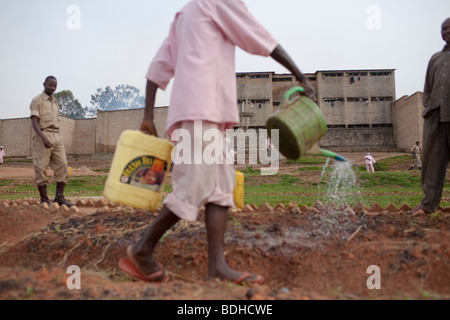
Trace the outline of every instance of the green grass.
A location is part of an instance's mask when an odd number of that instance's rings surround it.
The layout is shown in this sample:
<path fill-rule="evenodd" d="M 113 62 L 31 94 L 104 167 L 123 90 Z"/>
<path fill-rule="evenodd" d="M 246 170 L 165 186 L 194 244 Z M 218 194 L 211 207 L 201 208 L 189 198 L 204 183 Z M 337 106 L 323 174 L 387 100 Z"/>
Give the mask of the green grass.
<path fill-rule="evenodd" d="M 65 197 L 88 196 L 100 196 L 102 195 L 107 176 L 80 176 L 75 178 L 70 178 L 65 188 Z M 26 197 L 39 197 L 39 193 L 36 186 L 33 184 L 14 185 L 14 180 L 10 179 L 0 180 L 0 186 L 4 187 L 0 193 L 0 199 L 18 199 Z M 56 183 L 54 182 L 47 186 L 47 190 L 49 197 L 54 197 L 56 189 Z M 7 186 L 12 185 L 11 188 Z"/>
<path fill-rule="evenodd" d="M 106 175 L 102 176 L 85 176 L 69 177 L 69 179 L 64 192 L 65 197 L 79 197 L 102 196 L 107 177 Z M 33 197 L 38 198 L 39 194 L 37 187 L 33 184 L 14 185 L 14 179 L 2 179 L 0 182 L 0 187 L 5 187 L 0 192 L 0 200 L 5 199 L 20 199 L 26 197 Z M 54 197 L 56 189 L 56 183 L 54 182 L 47 186 L 47 192 L 50 197 Z M 171 185 L 166 184 L 164 190 L 166 192 L 171 192 Z"/>
<path fill-rule="evenodd" d="M 289 184 L 287 178 L 280 183 L 268 184 L 264 184 L 257 186 L 245 186 L 244 197 L 245 204 L 252 203 L 259 206 L 267 202 L 273 205 L 280 203 L 286 205 L 290 203 L 304 204 L 309 206 L 319 201 L 327 203 L 327 190 L 328 186 L 326 182 L 320 182 L 315 185 L 306 186 L 295 182 Z M 397 206 L 401 206 L 404 202 L 411 206 L 418 204 L 423 197 L 423 193 L 420 184 L 413 186 L 409 185 L 406 189 L 399 186 L 405 182 L 410 180 L 406 177 L 399 179 L 399 184 L 384 184 L 382 179 L 374 179 L 369 182 L 363 182 L 358 186 L 353 187 L 353 189 L 341 196 L 346 198 L 348 204 L 354 205 L 358 202 L 362 203 L 366 206 L 371 206 L 376 202 L 385 207 L 391 203 Z M 450 191 L 450 187 L 446 186 L 448 194 Z"/>
<path fill-rule="evenodd" d="M 329 201 L 328 194 L 329 178 L 335 168 L 331 165 L 323 169 L 325 161 L 321 158 L 315 157 L 306 157 L 293 162 L 309 165 L 300 167 L 295 176 L 281 173 L 264 179 L 259 183 L 255 183 L 260 173 L 260 169 L 254 169 L 252 165 L 248 165 L 242 172 L 244 173 L 244 198 L 245 204 L 253 203 L 258 206 L 267 202 L 273 206 L 279 203 L 287 204 L 292 203 L 311 206 L 318 201 L 325 203 Z M 398 207 L 405 203 L 411 206 L 418 204 L 423 196 L 420 174 L 416 172 L 402 171 L 385 171 L 395 165 L 412 162 L 408 155 L 390 158 L 377 162 L 379 169 L 374 173 L 367 173 L 365 166 L 356 166 L 352 167 L 358 183 L 348 190 L 348 194 L 340 195 L 352 205 L 360 202 L 369 207 L 378 202 L 381 206 L 385 207 L 391 203 Z M 65 197 L 102 196 L 107 175 L 101 176 L 84 176 L 70 177 L 65 190 Z M 20 185 L 13 179 L 1 179 L 0 184 L 0 199 L 15 199 L 27 197 L 39 197 L 37 189 L 33 184 L 24 184 Z M 446 199 L 450 198 L 450 181 L 446 179 L 443 196 L 442 206 L 447 208 L 450 204 Z M 321 180 L 317 174 L 317 179 L 304 179 L 302 173 L 307 171 L 320 171 L 324 173 Z M 48 193 L 50 197 L 54 197 L 56 186 L 54 182 L 48 186 Z M 171 192 L 173 187 L 167 182 L 164 191 Z"/>
<path fill-rule="evenodd" d="M 325 164 L 326 160 L 326 158 L 322 157 L 309 156 L 305 156 L 295 160 L 286 160 L 286 163 L 289 164 L 300 164 L 304 165 Z"/>
<path fill-rule="evenodd" d="M 362 173 L 359 177 L 360 182 L 362 187 L 368 188 L 373 187 L 379 188 L 380 187 L 386 186 L 390 189 L 393 187 L 401 187 L 404 192 L 404 188 L 411 188 L 415 189 L 421 186 L 421 180 L 420 176 L 414 176 L 407 172 L 377 172 L 373 173 Z"/>
<path fill-rule="evenodd" d="M 260 169 L 255 169 L 254 170 L 253 165 L 248 164 L 245 169 L 240 172 L 244 173 L 246 175 L 251 176 L 260 175 Z"/>
<path fill-rule="evenodd" d="M 4 157 L 4 163 L 32 163 L 32 158 L 25 158 L 21 157 L 17 158 L 6 157 L 5 159 Z"/>
<path fill-rule="evenodd" d="M 393 164 L 402 163 L 409 165 L 413 163 L 413 158 L 409 155 L 400 155 L 402 156 L 398 156 L 387 158 L 377 162 L 374 166 L 375 170 L 380 171 L 386 171 L 390 170 Z"/>
<path fill-rule="evenodd" d="M 12 179 L 1 179 L 0 182 L 0 187 L 1 187 L 11 184 L 14 180 Z"/>
<path fill-rule="evenodd" d="M 302 172 L 303 171 L 323 171 L 324 169 L 322 165 L 322 167 L 316 166 L 304 166 L 306 167 L 302 167 L 298 168 L 298 171 Z M 331 172 L 333 168 L 327 167 L 325 168 L 325 172 Z"/>
<path fill-rule="evenodd" d="M 354 205 L 360 202 L 366 206 L 369 207 L 378 202 L 381 206 L 385 207 L 391 203 L 398 207 L 405 203 L 410 206 L 414 206 L 419 203 L 423 197 L 420 175 L 412 175 L 409 171 L 399 172 L 387 172 L 381 171 L 373 173 L 367 173 L 365 168 L 353 167 L 358 182 L 340 197 L 345 197 L 347 203 Z M 255 185 L 246 185 L 245 188 L 244 198 L 245 204 L 253 203 L 258 206 L 267 202 L 272 205 L 280 203 L 286 205 L 290 203 L 304 204 L 309 206 L 319 201 L 326 203 L 330 201 L 327 194 L 329 181 L 327 175 L 320 181 L 305 184 L 299 177 L 287 176 L 283 176 L 279 183 Z M 450 184 L 447 179 L 444 188 L 444 197 L 450 197 Z M 440 204 L 445 207 L 450 205 L 449 202 L 444 201 Z M 325 171 L 328 174 L 334 169 L 328 166 Z M 398 161 L 402 161 L 402 158 L 396 157 Z M 390 161 L 389 165 L 396 162 Z M 315 170 L 316 166 L 311 168 Z"/>

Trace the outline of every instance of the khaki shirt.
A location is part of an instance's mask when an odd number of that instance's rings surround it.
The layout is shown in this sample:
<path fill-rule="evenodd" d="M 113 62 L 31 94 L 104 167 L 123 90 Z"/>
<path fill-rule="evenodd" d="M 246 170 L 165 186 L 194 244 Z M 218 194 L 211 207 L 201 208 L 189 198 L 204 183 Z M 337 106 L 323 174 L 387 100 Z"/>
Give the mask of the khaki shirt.
<path fill-rule="evenodd" d="M 41 94 L 33 98 L 30 106 L 31 112 L 30 117 L 37 116 L 39 125 L 41 129 L 52 128 L 59 128 L 60 124 L 59 107 L 58 102 L 55 97 L 49 97 L 44 91 Z"/>
<path fill-rule="evenodd" d="M 420 155 L 420 149 L 418 145 L 417 147 L 416 143 L 411 149 L 411 153 L 412 153 L 414 157 L 418 155 Z"/>
<path fill-rule="evenodd" d="M 424 90 L 423 101 L 425 108 L 423 115 L 425 118 L 429 112 L 440 107 L 440 113 L 441 121 L 450 122 L 450 47 L 445 46 L 443 51 L 434 54 L 430 60 L 428 65 Z"/>

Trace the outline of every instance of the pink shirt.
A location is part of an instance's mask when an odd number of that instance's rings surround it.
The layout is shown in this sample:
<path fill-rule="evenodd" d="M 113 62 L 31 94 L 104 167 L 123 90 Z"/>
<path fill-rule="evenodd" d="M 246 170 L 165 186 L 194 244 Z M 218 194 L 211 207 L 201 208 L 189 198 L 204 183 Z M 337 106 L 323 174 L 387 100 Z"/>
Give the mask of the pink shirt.
<path fill-rule="evenodd" d="M 167 120 L 167 126 L 169 137 L 180 122 L 201 120 L 226 124 L 227 129 L 239 123 L 239 117 L 237 103 L 235 66 L 235 47 L 238 46 L 246 52 L 267 57 L 272 53 L 278 43 L 256 20 L 241 0 L 193 0 L 188 3 L 176 14 L 168 35 L 150 65 L 146 77 L 164 90 L 173 76 L 174 80 Z"/>
<path fill-rule="evenodd" d="M 375 159 L 370 155 L 366 155 L 365 158 L 365 162 L 367 166 L 368 163 L 368 165 L 376 163 Z"/>

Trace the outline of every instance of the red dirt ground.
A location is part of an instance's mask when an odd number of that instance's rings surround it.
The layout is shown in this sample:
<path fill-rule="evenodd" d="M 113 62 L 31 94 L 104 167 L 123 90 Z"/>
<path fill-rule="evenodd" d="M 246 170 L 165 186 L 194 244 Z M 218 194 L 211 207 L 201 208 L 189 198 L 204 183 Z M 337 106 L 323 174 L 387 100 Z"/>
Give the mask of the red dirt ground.
<path fill-rule="evenodd" d="M 317 203 L 311 207 L 301 206 L 246 206 L 245 210 L 230 212 L 226 234 L 226 259 L 233 268 L 258 273 L 264 276 L 266 283 L 256 288 L 233 285 L 225 281 L 207 280 L 206 236 L 203 213 L 197 222 L 180 222 L 167 233 L 157 249 L 157 257 L 172 279 L 165 284 L 149 284 L 134 280 L 116 268 L 118 260 L 124 256 L 126 247 L 134 241 L 157 214 L 112 204 L 102 199 L 80 200 L 76 202 L 78 210 L 51 210 L 38 208 L 36 198 L 0 202 L 0 300 L 36 299 L 49 300 L 95 299 L 100 300 L 135 299 L 168 300 L 359 300 L 382 299 L 450 299 L 450 208 L 442 208 L 437 216 L 411 215 L 407 207 L 365 208 L 360 206 L 335 208 Z M 67 283 L 71 274 L 66 272 L 69 265 L 78 265 L 81 269 L 81 289 L 68 290 Z M 21 174 L 18 168 L 5 166 L 0 169 L 0 179 L 13 176 L 31 179 L 30 167 L 24 166 Z M 381 289 L 368 289 L 372 276 L 369 266 L 379 266 Z M 76 162 L 74 173 L 80 172 L 82 163 Z M 91 167 L 92 163 L 83 162 L 84 166 Z"/>

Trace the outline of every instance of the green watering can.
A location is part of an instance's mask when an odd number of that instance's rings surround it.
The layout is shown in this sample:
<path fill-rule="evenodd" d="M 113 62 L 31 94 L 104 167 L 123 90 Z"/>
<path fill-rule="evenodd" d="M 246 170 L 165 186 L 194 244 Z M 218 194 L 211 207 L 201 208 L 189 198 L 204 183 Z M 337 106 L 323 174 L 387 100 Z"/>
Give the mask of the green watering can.
<path fill-rule="evenodd" d="M 291 98 L 295 93 L 303 93 L 305 88 L 299 87 L 293 87 L 284 94 L 282 99 L 280 108 L 266 120 L 266 126 L 269 131 L 269 137 L 271 134 L 271 130 L 279 129 L 279 137 L 278 146 L 274 140 L 275 147 L 287 158 L 294 160 L 300 158 L 306 154 L 322 156 L 332 158 L 338 161 L 348 161 L 347 159 L 331 151 L 319 148 L 318 142 L 327 133 L 327 126 L 323 114 L 313 100 L 303 95 L 297 95 Z"/>

